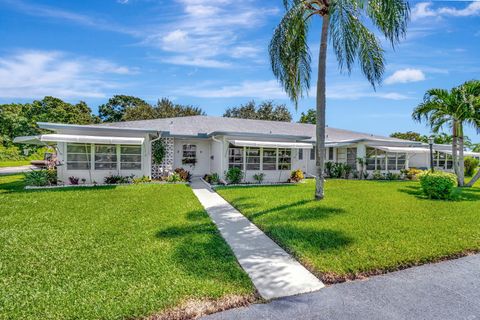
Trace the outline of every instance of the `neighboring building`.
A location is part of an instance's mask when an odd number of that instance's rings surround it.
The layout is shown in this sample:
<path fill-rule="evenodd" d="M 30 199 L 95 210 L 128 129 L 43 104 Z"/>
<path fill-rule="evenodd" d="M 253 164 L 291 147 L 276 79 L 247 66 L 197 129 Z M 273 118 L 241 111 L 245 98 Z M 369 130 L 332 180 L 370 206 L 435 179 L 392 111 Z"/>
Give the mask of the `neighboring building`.
<path fill-rule="evenodd" d="M 300 169 L 310 176 L 315 175 L 315 125 L 305 124 L 204 116 L 185 117 L 111 123 L 95 125 L 77 125 L 46 123 L 37 123 L 41 129 L 48 129 L 56 133 L 16 138 L 14 142 L 21 143 L 56 145 L 59 163 L 58 170 L 58 178 L 65 182 L 72 176 L 86 179 L 88 183 L 93 182 L 102 183 L 105 177 L 113 174 L 143 176 L 156 178 L 169 172 L 176 168 L 183 168 L 198 176 L 214 172 L 223 177 L 228 168 L 238 167 L 243 170 L 248 181 L 252 181 L 255 173 L 261 172 L 265 173 L 265 181 L 286 181 L 292 169 Z M 347 163 L 358 170 L 357 158 L 367 159 L 367 171 L 385 171 L 398 172 L 402 169 L 411 167 L 424 168 L 429 167 L 429 150 L 427 145 L 417 142 L 326 127 L 326 161 Z M 435 145 L 435 167 L 447 170 L 452 168 L 451 153 L 449 146 Z M 161 140 L 166 148 L 165 157 L 162 164 L 153 164 L 151 149 L 152 141 Z M 469 153 L 465 154 L 480 157 L 480 153 Z"/>

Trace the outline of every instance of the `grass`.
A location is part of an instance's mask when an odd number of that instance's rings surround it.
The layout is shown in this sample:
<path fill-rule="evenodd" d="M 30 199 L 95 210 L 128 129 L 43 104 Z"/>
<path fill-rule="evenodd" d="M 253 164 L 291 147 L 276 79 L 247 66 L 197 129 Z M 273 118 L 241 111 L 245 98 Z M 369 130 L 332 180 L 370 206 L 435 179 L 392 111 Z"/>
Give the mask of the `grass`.
<path fill-rule="evenodd" d="M 219 193 L 284 248 L 295 255 L 301 262 L 327 282 L 332 283 L 371 274 L 376 274 L 474 251 L 480 251 L 480 183 L 473 188 L 462 190 L 459 201 L 438 201 L 426 199 L 421 195 L 418 182 L 406 182 L 335 180 L 326 180 L 326 199 L 320 202 L 312 200 L 314 191 L 314 182 L 310 180 L 303 184 L 289 186 L 235 187 L 218 189 Z"/>
<path fill-rule="evenodd" d="M 0 176 L 0 319 L 112 319 L 140 317 L 155 314 L 196 301 L 215 300 L 231 297 L 252 297 L 254 289 L 246 274 L 241 270 L 229 248 L 223 240 L 188 186 L 184 185 L 144 185 L 32 191 L 23 191 L 22 175 Z"/>
<path fill-rule="evenodd" d="M 30 160 L 20 160 L 16 161 L 0 161 L 0 168 L 3 167 L 10 167 L 25 166 L 30 164 Z"/>

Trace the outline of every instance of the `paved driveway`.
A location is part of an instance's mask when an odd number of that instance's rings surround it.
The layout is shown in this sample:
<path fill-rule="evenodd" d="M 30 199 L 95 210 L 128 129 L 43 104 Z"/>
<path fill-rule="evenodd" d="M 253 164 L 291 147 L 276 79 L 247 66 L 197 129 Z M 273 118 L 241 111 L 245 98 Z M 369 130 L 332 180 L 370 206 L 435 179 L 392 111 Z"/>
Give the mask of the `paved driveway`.
<path fill-rule="evenodd" d="M 455 260 L 422 266 L 371 278 L 363 281 L 357 281 L 334 285 L 316 292 L 312 293 L 278 299 L 266 304 L 258 304 L 245 308 L 235 309 L 205 317 L 210 320 L 217 319 L 285 319 L 289 320 L 298 319 L 327 319 L 331 320 L 350 319 L 380 320 L 393 319 L 411 320 L 416 319 L 427 319 L 438 320 L 443 319 L 464 320 L 473 320 L 480 319 L 480 254 Z"/>

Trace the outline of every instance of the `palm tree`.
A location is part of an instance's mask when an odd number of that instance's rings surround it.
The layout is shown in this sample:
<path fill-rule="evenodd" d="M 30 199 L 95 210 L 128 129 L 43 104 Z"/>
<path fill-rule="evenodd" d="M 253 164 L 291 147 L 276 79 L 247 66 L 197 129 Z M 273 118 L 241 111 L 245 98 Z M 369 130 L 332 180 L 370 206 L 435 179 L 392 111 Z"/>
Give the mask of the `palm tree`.
<path fill-rule="evenodd" d="M 424 97 L 424 101 L 415 108 L 412 114 L 413 119 L 419 122 L 425 120 L 430 125 L 432 132 L 437 133 L 446 126 L 450 127 L 452 131 L 452 149 L 453 165 L 454 171 L 457 176 L 459 186 L 464 186 L 464 125 L 471 125 L 478 129 L 480 128 L 479 107 L 480 85 L 480 81 L 469 81 L 450 90 L 438 89 L 432 89 L 428 90 Z"/>
<path fill-rule="evenodd" d="M 311 20 L 319 16 L 322 20 L 316 94 L 316 182 L 315 199 L 324 199 L 324 182 L 323 177 L 325 162 L 326 65 L 327 45 L 329 38 L 341 70 L 350 72 L 356 61 L 358 61 L 362 72 L 374 88 L 381 81 L 384 71 L 384 53 L 379 40 L 372 31 L 367 28 L 365 23 L 369 20 L 390 42 L 393 47 L 405 35 L 410 13 L 410 9 L 407 1 L 400 0 L 283 0 L 286 12 L 281 21 L 275 30 L 269 48 L 272 70 L 287 94 L 297 107 L 299 99 L 310 89 L 311 67 L 311 59 L 307 39 Z"/>

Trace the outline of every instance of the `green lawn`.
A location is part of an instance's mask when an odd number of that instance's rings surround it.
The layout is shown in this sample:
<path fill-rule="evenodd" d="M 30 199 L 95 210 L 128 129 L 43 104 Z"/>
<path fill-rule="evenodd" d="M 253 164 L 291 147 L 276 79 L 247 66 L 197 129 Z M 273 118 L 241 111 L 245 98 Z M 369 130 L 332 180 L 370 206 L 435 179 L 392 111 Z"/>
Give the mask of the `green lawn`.
<path fill-rule="evenodd" d="M 0 176 L 0 319 L 115 319 L 148 316 L 182 304 L 192 299 L 218 299 L 235 295 L 252 296 L 254 291 L 253 286 L 188 186 L 184 185 L 144 185 L 32 191 L 23 191 L 22 176 Z"/>
<path fill-rule="evenodd" d="M 0 167 L 13 167 L 29 165 L 30 164 L 30 160 L 19 160 L 17 161 L 0 161 Z"/>
<path fill-rule="evenodd" d="M 425 199 L 421 194 L 418 182 L 359 181 L 347 180 L 326 180 L 326 199 L 321 202 L 313 201 L 314 182 L 310 180 L 303 184 L 290 186 L 236 187 L 218 189 L 219 193 L 282 246 L 294 255 L 305 265 L 328 282 L 332 282 L 365 274 L 372 274 L 431 261 L 469 251 L 478 251 L 480 247 L 480 185 L 462 192 L 460 201 L 438 201 Z"/>

